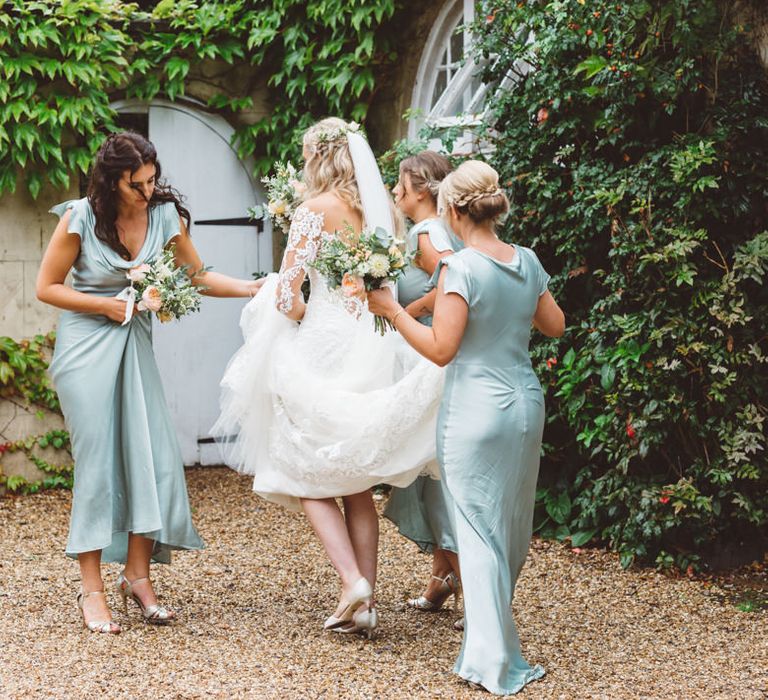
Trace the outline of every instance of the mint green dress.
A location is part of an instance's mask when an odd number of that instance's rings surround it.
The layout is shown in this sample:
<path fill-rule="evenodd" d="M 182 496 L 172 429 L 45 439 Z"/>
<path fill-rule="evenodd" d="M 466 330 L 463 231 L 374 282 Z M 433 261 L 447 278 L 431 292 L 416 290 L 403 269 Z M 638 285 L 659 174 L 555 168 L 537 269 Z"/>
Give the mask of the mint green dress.
<path fill-rule="evenodd" d="M 442 482 L 427 476 L 420 476 L 407 488 L 393 488 L 384 512 L 385 516 L 397 526 L 400 533 L 415 543 L 426 553 L 438 548 L 457 551 L 446 503 L 446 496 Z M 409 230 L 406 241 L 407 252 L 416 253 L 419 249 L 419 236 L 428 234 L 431 245 L 439 252 L 450 251 L 454 252 L 462 248 L 463 244 L 450 230 L 441 218 L 432 218 L 419 222 Z M 404 307 L 420 298 L 431 288 L 430 275 L 412 263 L 398 281 L 398 300 Z M 418 318 L 423 325 L 432 326 L 432 315 Z"/>
<path fill-rule="evenodd" d="M 457 541 L 465 605 L 465 632 L 454 672 L 498 695 L 514 694 L 545 673 L 541 666 L 530 666 L 523 658 L 511 607 L 515 585 L 527 555 L 530 540 L 544 419 L 544 395 L 532 368 L 528 350 L 533 317 L 541 294 L 546 291 L 549 278 L 532 250 L 518 246 L 511 262 L 506 264 L 469 247 L 440 261 L 434 280 L 445 266 L 444 291 L 461 295 L 469 306 L 468 322 L 457 355 L 447 368 L 446 383 L 438 421 L 437 456 L 452 508 L 450 513 Z"/>
<path fill-rule="evenodd" d="M 50 370 L 70 435 L 75 466 L 70 527 L 65 553 L 73 557 L 82 552 L 102 550 L 102 561 L 124 563 L 126 558 L 129 531 L 155 540 L 154 561 L 169 563 L 171 549 L 200 549 L 204 545 L 192 524 L 182 460 L 153 353 L 150 313 L 138 313 L 124 327 L 102 315 L 65 311 L 60 314 L 55 350 Z M 61 217 L 70 208 L 69 233 L 80 237 L 80 253 L 72 270 L 72 287 L 81 292 L 101 296 L 114 296 L 127 286 L 126 270 L 143 263 L 152 263 L 169 241 L 180 232 L 179 216 L 172 202 L 151 208 L 145 241 L 136 259 L 127 262 L 94 234 L 95 216 L 87 198 L 59 204 L 50 211 Z"/>

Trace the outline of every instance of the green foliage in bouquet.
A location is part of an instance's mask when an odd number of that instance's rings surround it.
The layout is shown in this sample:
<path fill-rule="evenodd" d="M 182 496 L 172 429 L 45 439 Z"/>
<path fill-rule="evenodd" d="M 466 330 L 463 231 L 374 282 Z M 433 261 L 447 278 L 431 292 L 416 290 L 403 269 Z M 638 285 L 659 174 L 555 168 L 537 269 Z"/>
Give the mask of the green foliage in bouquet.
<path fill-rule="evenodd" d="M 403 253 L 400 247 L 403 243 L 380 227 L 373 230 L 365 229 L 357 237 L 350 226 L 343 237 L 333 237 L 323 242 L 317 255 L 310 264 L 325 277 L 331 289 L 340 289 L 343 296 L 351 300 L 354 309 L 357 305 L 353 302 L 362 298 L 365 292 L 380 288 L 386 283 L 395 283 L 402 275 L 413 256 L 408 253 Z M 395 328 L 385 317 L 374 316 L 375 329 L 382 334 Z"/>
<path fill-rule="evenodd" d="M 550 287 L 566 311 L 569 328 L 562 341 L 534 340 L 535 361 L 548 395 L 547 455 L 542 467 L 536 525 L 540 533 L 582 545 L 594 539 L 619 550 L 624 566 L 636 561 L 687 568 L 744 543 L 766 548 L 768 521 L 768 462 L 765 449 L 768 406 L 768 284 L 768 82 L 747 31 L 733 14 L 733 4 L 713 0 L 523 1 L 501 0 L 485 4 L 478 16 L 478 57 L 487 62 L 483 78 L 498 87 L 489 94 L 487 122 L 479 134 L 511 197 L 511 212 L 503 232 L 504 238 L 533 246 L 554 278 Z"/>
<path fill-rule="evenodd" d="M 242 69 L 262 71 L 278 109 L 236 131 L 236 143 L 240 156 L 255 155 L 257 171 L 265 173 L 274 161 L 299 157 L 298 136 L 314 119 L 332 114 L 363 121 L 374 91 L 374 67 L 395 60 L 385 30 L 397 7 L 396 0 L 358 0 L 351 4 L 342 0 L 277 0 L 255 3 L 245 1 L 161 0 L 145 12 L 135 3 L 118 0 L 0 0 L 0 194 L 15 191 L 19 172 L 23 172 L 27 190 L 36 198 L 46 181 L 59 189 L 69 186 L 71 176 L 86 172 L 107 131 L 116 129 L 112 100 L 121 97 L 149 100 L 159 96 L 171 100 L 184 96 L 197 64 L 207 61 L 219 74 Z M 254 107 L 251 97 L 217 92 L 209 98 L 207 106 L 230 117 Z"/>

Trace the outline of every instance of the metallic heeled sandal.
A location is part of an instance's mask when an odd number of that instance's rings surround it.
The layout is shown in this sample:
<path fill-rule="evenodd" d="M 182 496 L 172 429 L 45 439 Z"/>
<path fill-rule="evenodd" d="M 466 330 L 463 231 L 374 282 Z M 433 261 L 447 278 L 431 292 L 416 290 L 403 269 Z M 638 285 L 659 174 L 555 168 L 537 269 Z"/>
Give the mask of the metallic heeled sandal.
<path fill-rule="evenodd" d="M 159 625 L 167 625 L 176 618 L 175 612 L 157 604 L 145 606 L 139 597 L 133 593 L 133 586 L 138 583 L 145 580 L 149 580 L 147 576 L 137 579 L 132 582 L 125 577 L 124 572 L 121 572 L 115 584 L 117 590 L 123 601 L 124 610 L 127 612 L 127 600 L 129 596 L 139 607 L 145 621 L 150 624 Z"/>
<path fill-rule="evenodd" d="M 86 622 L 83 608 L 85 599 L 91 596 L 96 595 L 106 596 L 104 591 L 93 591 L 86 593 L 82 591 L 77 594 L 77 604 L 82 616 L 84 625 L 89 631 L 107 634 L 119 634 L 122 628 L 115 622 L 111 620 L 103 621 L 96 621 Z"/>
<path fill-rule="evenodd" d="M 458 610 L 461 591 L 460 582 L 454 572 L 451 572 L 443 578 L 433 575 L 432 578 L 440 582 L 440 587 L 439 592 L 435 600 L 430 600 L 423 595 L 416 598 L 407 600 L 407 605 L 412 608 L 420 611 L 429 612 L 435 612 L 439 611 L 450 596 L 454 594 L 454 610 Z"/>
<path fill-rule="evenodd" d="M 354 614 L 363 602 L 369 602 L 369 610 L 371 606 L 370 602 L 373 592 L 370 584 L 364 577 L 360 577 L 351 589 L 349 600 L 343 600 L 344 606 L 339 615 L 333 615 L 328 617 L 324 624 L 324 630 L 332 630 L 343 626 L 352 621 Z"/>
<path fill-rule="evenodd" d="M 458 620 L 456 620 L 453 624 L 453 629 L 457 631 L 462 631 L 463 633 L 465 626 L 465 621 L 464 617 L 463 617 Z"/>
<path fill-rule="evenodd" d="M 378 624 L 378 618 L 377 611 L 374 605 L 370 605 L 358 610 L 353 616 L 351 622 L 345 626 L 333 628 L 333 631 L 342 634 L 361 634 L 371 641 L 374 637 Z"/>

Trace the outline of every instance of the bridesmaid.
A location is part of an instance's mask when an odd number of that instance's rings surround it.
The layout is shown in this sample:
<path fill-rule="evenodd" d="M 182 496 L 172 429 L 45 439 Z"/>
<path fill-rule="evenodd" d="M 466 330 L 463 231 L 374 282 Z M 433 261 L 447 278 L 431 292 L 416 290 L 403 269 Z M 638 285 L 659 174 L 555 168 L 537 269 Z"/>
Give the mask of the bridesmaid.
<path fill-rule="evenodd" d="M 417 255 L 398 282 L 398 297 L 408 313 L 426 326 L 431 326 L 436 289 L 429 290 L 429 282 L 440 259 L 464 246 L 448 229 L 444 221 L 437 214 L 437 195 L 439 184 L 452 169 L 447 157 L 428 150 L 401 161 L 399 180 L 393 191 L 397 208 L 415 224 L 408 232 L 406 243 L 408 251 Z M 441 481 L 423 476 L 406 488 L 393 488 L 384 515 L 398 527 L 400 533 L 414 542 L 424 551 L 433 553 L 431 578 L 423 594 L 407 601 L 408 606 L 421 611 L 438 611 L 452 593 L 458 598 L 459 583 L 455 541 L 448 514 L 445 491 Z"/>
<path fill-rule="evenodd" d="M 544 419 L 543 395 L 528 355 L 531 324 L 546 335 L 556 337 L 564 333 L 564 316 L 547 288 L 549 277 L 531 249 L 505 244 L 494 233 L 499 218 L 508 211 L 508 202 L 498 183 L 498 175 L 489 165 L 468 160 L 441 183 L 438 206 L 466 248 L 440 262 L 436 276 L 438 289 L 432 329 L 418 323 L 384 290 L 369 293 L 370 311 L 386 315 L 414 348 L 440 365 L 449 365 L 438 424 L 438 461 L 453 504 L 452 516 L 457 540 L 465 600 L 465 634 L 454 670 L 460 677 L 497 695 L 515 694 L 528 683 L 545 675 L 542 666 L 531 666 L 524 660 L 510 606 L 518 577 L 526 556 L 531 534 L 535 492 Z"/>
<path fill-rule="evenodd" d="M 125 605 L 131 597 L 148 623 L 165 624 L 176 618 L 173 610 L 159 605 L 149 577 L 150 560 L 169 564 L 172 549 L 201 549 L 204 545 L 192 524 L 181 457 L 152 351 L 150 314 L 135 312 L 130 322 L 123 326 L 127 303 L 114 296 L 127 286 L 126 271 L 141 264 L 152 263 L 166 246 L 174 243 L 176 263 L 199 271 L 203 267 L 188 234 L 190 216 L 174 191 L 161 180 L 161 170 L 153 144 L 137 133 L 111 134 L 97 153 L 85 198 L 62 203 L 51 210 L 61 217 L 43 258 L 37 281 L 38 299 L 65 310 L 60 316 L 55 350 L 50 369 L 71 436 L 75 467 L 70 529 L 65 553 L 79 560 L 83 588 L 76 598 L 86 627 L 93 632 L 119 633 L 121 629 L 112 619 L 105 596 L 100 561 L 125 563 L 116 585 Z M 205 293 L 214 296 L 247 297 L 256 294 L 260 283 L 235 279 L 207 271 L 193 278 L 194 284 L 206 284 Z M 73 286 L 64 285 L 71 269 Z"/>

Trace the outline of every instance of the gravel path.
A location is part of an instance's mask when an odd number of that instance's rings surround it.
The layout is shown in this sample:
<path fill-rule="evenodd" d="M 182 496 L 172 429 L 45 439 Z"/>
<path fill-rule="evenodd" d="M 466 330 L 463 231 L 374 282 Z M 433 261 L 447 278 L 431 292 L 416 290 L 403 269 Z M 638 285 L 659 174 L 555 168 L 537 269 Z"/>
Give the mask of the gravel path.
<path fill-rule="evenodd" d="M 421 588 L 429 561 L 382 520 L 379 599 L 381 634 L 372 642 L 322 633 L 321 624 L 336 602 L 337 580 L 303 517 L 260 500 L 249 491 L 249 480 L 227 469 L 190 469 L 188 476 L 196 523 L 210 547 L 201 553 L 179 553 L 172 567 L 155 567 L 155 578 L 163 599 L 173 604 L 182 619 L 171 628 L 144 626 L 134 605 L 126 616 L 109 593 L 123 632 L 119 637 L 91 634 L 81 628 L 74 601 L 78 583 L 78 566 L 61 555 L 67 529 L 69 493 L 61 491 L 0 500 L 0 697 L 7 698 L 475 698 L 490 697 L 469 688 L 450 673 L 461 637 L 451 629 L 454 613 L 426 614 L 405 610 L 401 601 Z M 577 555 L 560 545 L 535 541 L 518 587 L 515 610 L 527 660 L 545 666 L 548 676 L 525 689 L 523 698 L 768 698 L 768 612 L 739 612 L 722 586 L 701 581 L 667 578 L 650 571 L 622 572 L 615 556 L 588 549 Z M 112 583 L 119 567 L 110 565 L 106 576 Z"/>

